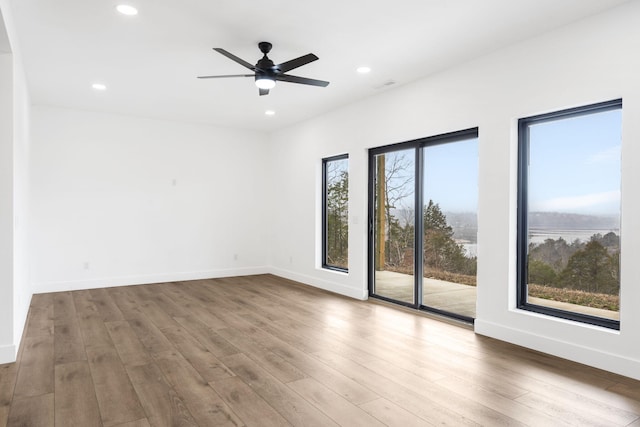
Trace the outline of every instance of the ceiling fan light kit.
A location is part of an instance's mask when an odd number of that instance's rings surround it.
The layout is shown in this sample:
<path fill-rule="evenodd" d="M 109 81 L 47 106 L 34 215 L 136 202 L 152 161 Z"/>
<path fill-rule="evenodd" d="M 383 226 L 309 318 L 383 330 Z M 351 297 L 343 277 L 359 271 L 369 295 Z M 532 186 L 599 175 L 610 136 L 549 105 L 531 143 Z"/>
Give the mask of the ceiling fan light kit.
<path fill-rule="evenodd" d="M 259 90 L 259 95 L 269 95 L 269 90 L 275 87 L 276 80 L 285 82 L 324 87 L 329 85 L 328 81 L 318 80 L 286 74 L 287 72 L 319 59 L 317 56 L 311 53 L 289 61 L 276 65 L 267 55 L 271 50 L 272 44 L 268 42 L 261 42 L 257 45 L 264 56 L 254 65 L 249 63 L 221 48 L 214 48 L 214 50 L 248 69 L 254 72 L 254 74 L 222 75 L 206 76 L 197 76 L 201 79 L 216 78 L 243 77 L 254 77 L 255 83 Z"/>
<path fill-rule="evenodd" d="M 260 89 L 264 89 L 268 90 L 274 88 L 276 83 L 274 79 L 268 76 L 264 75 L 256 75 L 255 78 L 255 82 L 256 86 Z"/>

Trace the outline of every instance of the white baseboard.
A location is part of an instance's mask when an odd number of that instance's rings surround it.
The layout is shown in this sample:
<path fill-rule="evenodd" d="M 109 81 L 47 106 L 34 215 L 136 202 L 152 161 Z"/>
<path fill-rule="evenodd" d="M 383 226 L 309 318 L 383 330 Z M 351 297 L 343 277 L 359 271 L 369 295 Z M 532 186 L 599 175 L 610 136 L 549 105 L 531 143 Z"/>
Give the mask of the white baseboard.
<path fill-rule="evenodd" d="M 273 275 L 296 281 L 305 284 L 356 299 L 365 300 L 368 298 L 368 291 L 366 290 L 349 287 L 339 283 L 322 279 L 278 268 L 270 267 L 268 272 Z"/>
<path fill-rule="evenodd" d="M 474 326 L 475 332 L 479 334 L 559 357 L 639 380 L 640 380 L 640 360 L 609 353 L 602 350 L 575 344 L 552 338 L 535 334 L 525 330 L 511 328 L 503 325 L 476 319 Z"/>
<path fill-rule="evenodd" d="M 183 272 L 160 274 L 129 276 L 107 277 L 73 281 L 47 282 L 34 283 L 34 293 L 41 293 L 67 291 L 98 288 L 158 283 L 193 280 L 199 280 L 217 278 L 252 275 L 265 274 L 269 273 L 269 267 L 246 267 L 248 268 L 226 269 L 201 271 Z"/>
<path fill-rule="evenodd" d="M 0 346 L 0 364 L 11 363 L 15 362 L 17 353 L 15 345 L 12 344 L 8 345 L 4 345 Z"/>

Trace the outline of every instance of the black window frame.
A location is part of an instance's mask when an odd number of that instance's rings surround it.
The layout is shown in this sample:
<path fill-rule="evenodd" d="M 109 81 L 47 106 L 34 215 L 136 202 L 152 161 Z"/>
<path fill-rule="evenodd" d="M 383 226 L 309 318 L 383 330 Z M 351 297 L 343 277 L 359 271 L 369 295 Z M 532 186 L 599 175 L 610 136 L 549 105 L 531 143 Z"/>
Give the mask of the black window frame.
<path fill-rule="evenodd" d="M 528 289 L 527 285 L 528 269 L 527 265 L 529 240 L 528 235 L 528 173 L 530 150 L 530 141 L 529 126 L 531 125 L 614 110 L 622 109 L 622 98 L 608 101 L 522 118 L 518 120 L 518 149 L 517 220 L 517 308 L 528 311 L 553 317 L 594 325 L 616 330 L 620 330 L 620 321 L 554 308 L 533 304 L 527 301 L 528 297 Z"/>
<path fill-rule="evenodd" d="M 348 273 L 349 269 L 329 264 L 327 255 L 328 245 L 328 226 L 327 203 L 328 182 L 327 181 L 327 165 L 331 162 L 341 160 L 349 160 L 349 155 L 346 153 L 344 154 L 328 157 L 322 159 L 322 230 L 321 234 L 322 244 L 321 265 L 323 269 L 341 272 Z M 348 264 L 348 257 L 347 259 L 347 266 Z M 348 220 L 347 222 L 347 228 L 348 226 Z"/>

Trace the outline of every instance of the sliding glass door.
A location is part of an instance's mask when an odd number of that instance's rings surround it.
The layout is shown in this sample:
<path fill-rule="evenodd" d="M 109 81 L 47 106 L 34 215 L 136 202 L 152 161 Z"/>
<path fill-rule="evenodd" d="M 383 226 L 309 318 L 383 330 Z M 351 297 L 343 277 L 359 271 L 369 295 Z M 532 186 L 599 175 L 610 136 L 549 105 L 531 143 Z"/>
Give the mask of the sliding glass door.
<path fill-rule="evenodd" d="M 473 129 L 370 150 L 370 292 L 372 296 L 409 306 L 448 315 L 465 320 L 472 320 L 475 316 L 476 294 L 477 228 L 477 182 L 478 176 L 477 129 Z"/>

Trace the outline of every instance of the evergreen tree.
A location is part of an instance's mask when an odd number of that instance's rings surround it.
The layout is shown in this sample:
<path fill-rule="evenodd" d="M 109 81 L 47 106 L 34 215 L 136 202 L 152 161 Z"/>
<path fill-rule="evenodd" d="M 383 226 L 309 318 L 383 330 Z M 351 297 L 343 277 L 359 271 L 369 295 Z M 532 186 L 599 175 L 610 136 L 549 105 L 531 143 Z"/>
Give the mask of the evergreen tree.
<path fill-rule="evenodd" d="M 619 236 L 612 232 L 608 232 L 603 236 L 598 233 L 592 236 L 591 239 L 597 240 L 601 244 L 606 248 L 615 250 L 615 249 L 619 248 L 620 240 Z"/>
<path fill-rule="evenodd" d="M 560 276 L 560 283 L 563 287 L 582 290 L 589 292 L 600 293 L 617 294 L 619 290 L 619 283 L 615 272 L 612 268 L 613 262 L 605 247 L 594 238 L 586 244 L 584 248 L 577 251 L 572 255 L 568 262 L 567 266 L 562 272 Z"/>
<path fill-rule="evenodd" d="M 345 169 L 339 171 L 335 171 L 335 175 L 328 180 L 327 195 L 327 262 L 332 265 L 347 268 L 348 262 L 348 173 Z"/>
<path fill-rule="evenodd" d="M 429 200 L 428 204 L 424 211 L 423 217 L 424 237 L 424 263 L 426 267 L 458 273 L 475 274 L 475 267 L 469 265 L 469 260 L 465 255 L 463 247 L 455 242 L 453 238 L 453 228 L 447 224 L 446 217 L 437 203 Z M 469 270 L 474 270 L 474 272 L 470 273 Z"/>
<path fill-rule="evenodd" d="M 529 261 L 539 261 L 553 268 L 556 273 L 560 273 L 566 266 L 570 257 L 584 245 L 575 242 L 570 245 L 561 237 L 556 240 L 550 238 L 545 240 L 544 243 L 530 245 L 529 252 Z"/>
<path fill-rule="evenodd" d="M 546 263 L 538 260 L 530 258 L 528 265 L 528 283 L 549 286 L 556 286 L 557 275 L 553 268 Z"/>

